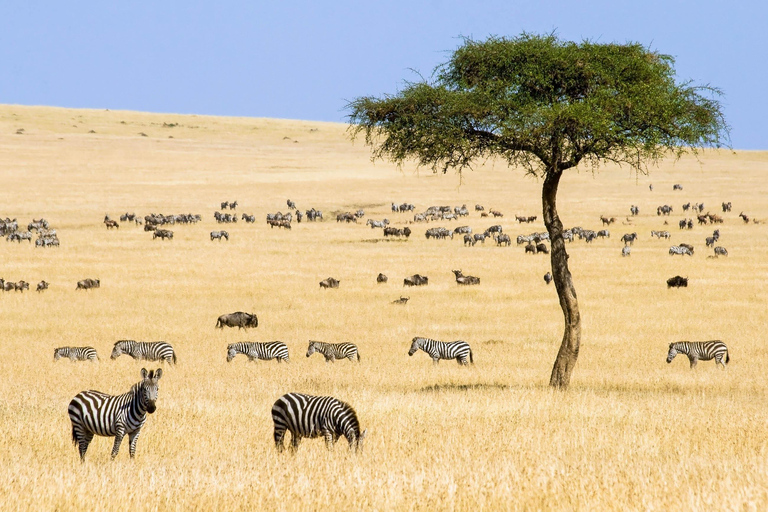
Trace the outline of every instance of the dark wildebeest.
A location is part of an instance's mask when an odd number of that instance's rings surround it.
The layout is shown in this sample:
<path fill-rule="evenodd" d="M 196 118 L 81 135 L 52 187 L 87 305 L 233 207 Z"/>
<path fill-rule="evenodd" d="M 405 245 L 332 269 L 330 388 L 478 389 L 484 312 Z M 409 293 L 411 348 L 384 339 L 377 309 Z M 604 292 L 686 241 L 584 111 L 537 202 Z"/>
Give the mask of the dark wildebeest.
<path fill-rule="evenodd" d="M 237 327 L 240 329 L 246 329 L 250 327 L 254 328 L 258 327 L 258 321 L 256 315 L 242 312 L 237 312 L 229 314 L 221 315 L 217 321 L 216 327 L 223 329 L 224 326 L 231 327 Z"/>
<path fill-rule="evenodd" d="M 77 282 L 76 290 L 81 289 L 87 290 L 91 288 L 100 288 L 100 279 L 92 279 L 88 278 L 90 279 L 85 279 Z"/>
<path fill-rule="evenodd" d="M 328 278 L 320 282 L 319 284 L 321 288 L 338 288 L 339 286 L 340 281 L 331 277 Z"/>
<path fill-rule="evenodd" d="M 428 285 L 428 277 L 419 275 L 420 274 L 416 274 L 409 277 L 404 278 L 404 286 L 419 286 Z"/>
<path fill-rule="evenodd" d="M 377 277 L 377 283 L 385 283 L 388 281 L 388 277 L 382 273 L 379 273 Z"/>
<path fill-rule="evenodd" d="M 549 254 L 549 251 L 547 247 L 544 243 L 538 243 L 536 246 L 537 253 Z"/>
<path fill-rule="evenodd" d="M 687 287 L 688 283 L 688 278 L 685 278 L 678 275 L 667 280 L 668 288 L 675 287 Z"/>

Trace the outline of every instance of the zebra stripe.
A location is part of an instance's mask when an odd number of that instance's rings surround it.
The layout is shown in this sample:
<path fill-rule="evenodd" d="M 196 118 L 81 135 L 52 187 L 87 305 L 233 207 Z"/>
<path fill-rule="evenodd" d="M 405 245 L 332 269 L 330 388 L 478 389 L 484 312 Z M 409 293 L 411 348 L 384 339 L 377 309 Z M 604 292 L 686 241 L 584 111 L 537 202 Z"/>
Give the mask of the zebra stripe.
<path fill-rule="evenodd" d="M 361 360 L 357 346 L 351 343 L 343 343 L 333 344 L 310 340 L 306 357 L 309 357 L 316 352 L 323 354 L 327 363 L 329 362 L 333 363 L 337 359 L 342 359 L 346 358 L 353 362 L 356 358 L 358 362 Z"/>
<path fill-rule="evenodd" d="M 273 341 L 264 343 L 252 342 L 245 342 L 229 344 L 227 348 L 227 362 L 231 362 L 237 354 L 242 354 L 247 356 L 250 362 L 256 359 L 266 360 L 277 359 L 277 363 L 284 362 L 289 362 L 289 355 L 287 346 L 283 343 L 279 341 Z"/>
<path fill-rule="evenodd" d="M 131 340 L 121 340 L 115 343 L 111 356 L 113 360 L 123 354 L 128 355 L 137 360 L 159 361 L 164 361 L 170 364 L 175 364 L 177 360 L 173 347 L 169 344 L 165 342 L 138 342 Z"/>
<path fill-rule="evenodd" d="M 94 362 L 99 360 L 96 350 L 93 347 L 87 346 L 85 347 L 60 347 L 54 349 L 54 361 L 56 361 L 63 357 L 67 357 L 73 362 L 90 360 Z"/>
<path fill-rule="evenodd" d="M 430 355 L 434 364 L 438 364 L 440 359 L 456 359 L 460 365 L 467 365 L 469 362 L 474 363 L 473 358 L 473 354 L 469 344 L 464 341 L 443 342 L 432 339 L 420 337 L 414 337 L 408 355 L 411 356 L 420 349 Z"/>
<path fill-rule="evenodd" d="M 667 363 L 671 363 L 677 354 L 680 353 L 687 355 L 689 359 L 691 369 L 696 367 L 698 360 L 709 361 L 707 360 L 715 359 L 716 366 L 721 365 L 725 368 L 730 359 L 727 347 L 721 340 L 712 340 L 703 342 L 689 342 L 685 341 L 673 343 L 670 343 L 667 359 Z"/>
<path fill-rule="evenodd" d="M 92 390 L 79 393 L 73 398 L 68 407 L 68 411 L 72 426 L 72 441 L 78 448 L 81 460 L 84 461 L 85 454 L 90 443 L 95 435 L 110 437 L 116 437 L 111 454 L 112 460 L 117 456 L 123 437 L 128 434 L 130 458 L 134 458 L 139 434 L 146 420 L 146 413 L 155 413 L 158 394 L 158 381 L 162 375 L 162 368 L 155 371 L 143 369 L 141 371 L 142 380 L 134 385 L 129 392 L 116 396 Z"/>
<path fill-rule="evenodd" d="M 292 435 L 291 444 L 291 450 L 296 451 L 303 437 L 311 438 L 324 437 L 327 449 L 331 450 L 340 436 L 344 435 L 349 444 L 350 450 L 362 451 L 364 438 L 367 430 L 360 432 L 360 425 L 355 410 L 348 404 L 332 397 L 320 397 L 294 393 L 289 393 L 284 395 L 275 402 L 272 408 L 272 416 L 274 424 L 274 438 L 277 450 L 281 453 L 284 449 L 283 443 L 286 431 L 290 431 Z"/>

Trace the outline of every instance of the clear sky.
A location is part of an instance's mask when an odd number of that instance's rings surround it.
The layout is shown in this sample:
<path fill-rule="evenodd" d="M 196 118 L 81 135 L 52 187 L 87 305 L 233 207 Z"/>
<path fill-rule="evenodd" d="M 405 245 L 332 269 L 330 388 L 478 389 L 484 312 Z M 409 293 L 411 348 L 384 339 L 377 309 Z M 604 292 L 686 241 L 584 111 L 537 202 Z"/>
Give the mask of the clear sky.
<path fill-rule="evenodd" d="M 637 42 L 676 58 L 677 77 L 720 87 L 735 149 L 768 149 L 768 1 L 665 0 L 471 1 L 416 0 L 364 1 L 234 1 L 156 0 L 144 2 L 0 0 L 0 103 L 336 121 L 345 121 L 347 102 L 355 97 L 396 92 L 405 80 L 418 80 L 415 70 L 427 77 L 461 42 L 460 35 L 482 40 L 490 35 L 515 36 L 522 32 L 555 33 L 562 39 L 607 42 Z"/>

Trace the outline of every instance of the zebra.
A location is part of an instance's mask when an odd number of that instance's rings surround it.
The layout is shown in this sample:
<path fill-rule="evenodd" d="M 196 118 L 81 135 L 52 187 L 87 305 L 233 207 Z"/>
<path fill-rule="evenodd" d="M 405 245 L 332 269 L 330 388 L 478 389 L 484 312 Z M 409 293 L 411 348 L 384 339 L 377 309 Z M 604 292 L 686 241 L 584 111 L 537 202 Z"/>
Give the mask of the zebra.
<path fill-rule="evenodd" d="M 337 359 L 342 359 L 346 358 L 353 362 L 356 358 L 358 362 L 361 360 L 357 346 L 351 343 L 343 343 L 333 344 L 310 340 L 306 357 L 310 357 L 313 353 L 317 352 L 323 354 L 327 363 L 332 363 Z"/>
<path fill-rule="evenodd" d="M 158 360 L 167 362 L 174 365 L 177 361 L 175 352 L 172 346 L 165 342 L 138 342 L 131 340 L 120 340 L 114 344 L 110 359 L 114 360 L 123 354 L 128 355 L 135 359 L 141 360 L 156 361 Z"/>
<path fill-rule="evenodd" d="M 687 247 L 679 246 L 671 246 L 669 250 L 669 254 L 672 255 L 678 254 L 679 255 L 687 255 L 692 256 L 692 252 Z"/>
<path fill-rule="evenodd" d="M 435 365 L 438 364 L 440 359 L 455 359 L 461 365 L 467 365 L 468 361 L 474 364 L 472 351 L 468 343 L 464 341 L 444 342 L 422 337 L 414 337 L 408 355 L 411 356 L 420 349 L 430 355 Z"/>
<path fill-rule="evenodd" d="M 691 369 L 696 367 L 698 360 L 708 361 L 715 358 L 716 367 L 719 363 L 725 369 L 730 360 L 727 346 L 721 340 L 712 340 L 703 342 L 689 342 L 685 341 L 672 343 L 669 344 L 669 350 L 666 362 L 670 364 L 677 354 L 680 353 L 687 355 L 689 359 Z"/>
<path fill-rule="evenodd" d="M 60 347 L 54 349 L 54 362 L 64 357 L 69 358 L 72 362 L 79 361 L 85 361 L 89 360 L 93 362 L 99 361 L 97 351 L 92 347 L 87 346 L 83 347 Z"/>
<path fill-rule="evenodd" d="M 228 241 L 229 239 L 229 235 L 227 231 L 213 231 L 211 232 L 210 233 L 210 237 L 211 241 L 218 239 L 220 242 L 225 237 Z"/>
<path fill-rule="evenodd" d="M 715 256 L 721 256 L 719 255 L 728 256 L 728 252 L 727 252 L 726 248 L 725 248 L 721 246 L 718 246 L 714 248 L 714 252 Z"/>
<path fill-rule="evenodd" d="M 145 422 L 147 413 L 151 414 L 155 412 L 158 395 L 158 382 L 162 375 L 162 369 L 148 371 L 142 367 L 141 374 L 142 380 L 134 385 L 127 393 L 115 396 L 93 390 L 78 393 L 69 404 L 68 412 L 72 425 L 72 441 L 78 448 L 82 463 L 88 446 L 95 435 L 115 437 L 111 456 L 113 460 L 117 456 L 123 437 L 127 434 L 129 438 L 129 451 L 131 459 L 135 457 L 136 445 L 141 429 Z"/>
<path fill-rule="evenodd" d="M 237 354 L 242 354 L 247 356 L 250 362 L 256 359 L 267 360 L 276 359 L 278 363 L 285 362 L 289 362 L 289 355 L 287 346 L 283 343 L 279 341 L 274 341 L 265 343 L 251 342 L 244 342 L 229 344 L 227 347 L 227 362 L 231 362 Z"/>
<path fill-rule="evenodd" d="M 360 431 L 360 424 L 355 410 L 348 404 L 332 397 L 322 397 L 293 393 L 288 393 L 279 398 L 274 404 L 271 411 L 274 424 L 274 442 L 279 453 L 284 451 L 283 443 L 286 431 L 290 431 L 292 436 L 290 448 L 294 452 L 298 449 L 299 443 L 303 437 L 314 438 L 323 436 L 328 449 L 332 450 L 334 445 L 343 434 L 347 440 L 351 451 L 362 451 L 363 443 L 367 430 Z"/>
<path fill-rule="evenodd" d="M 627 246 L 623 246 L 621 254 L 622 254 L 622 257 L 626 257 L 631 255 L 631 247 Z"/>

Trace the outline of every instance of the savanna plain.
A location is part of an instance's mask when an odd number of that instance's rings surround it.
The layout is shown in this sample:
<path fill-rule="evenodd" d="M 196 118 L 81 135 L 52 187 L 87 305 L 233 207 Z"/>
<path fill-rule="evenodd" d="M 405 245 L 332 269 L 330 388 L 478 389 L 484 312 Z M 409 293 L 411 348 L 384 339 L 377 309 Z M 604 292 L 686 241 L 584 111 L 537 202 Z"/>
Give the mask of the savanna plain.
<path fill-rule="evenodd" d="M 349 140 L 344 124 L 0 105 L 0 217 L 18 218 L 20 226 L 43 216 L 59 234 L 60 248 L 0 240 L 0 278 L 30 281 L 32 291 L 0 293 L 0 429 L 0 509 L 19 510 L 768 510 L 768 358 L 765 351 L 768 295 L 768 152 L 722 151 L 665 161 L 644 176 L 614 166 L 570 171 L 561 183 L 558 204 L 564 225 L 601 230 L 600 215 L 617 218 L 609 238 L 567 245 L 583 320 L 582 348 L 569 391 L 556 393 L 547 385 L 564 327 L 555 289 L 541 279 L 550 266 L 548 255 L 530 255 L 514 244 L 515 235 L 542 231 L 540 182 L 500 162 L 483 162 L 462 175 L 370 162 L 368 147 Z M 140 380 L 140 369 L 162 365 L 108 356 L 116 340 L 167 341 L 175 347 L 179 363 L 164 367 L 157 409 L 142 430 L 135 459 L 130 460 L 126 439 L 116 460 L 110 460 L 111 438 L 95 438 L 82 465 L 72 443 L 67 404 L 80 391 L 92 389 L 120 395 Z M 305 439 L 295 455 L 275 451 L 270 411 L 275 399 L 290 391 L 338 397 L 354 406 L 367 435 L 362 453 L 350 454 L 343 437 L 330 453 L 322 441 Z M 126 213 L 201 214 L 198 224 L 172 226 L 174 240 L 157 240 L 130 222 L 108 231 L 102 221 Z M 692 371 L 684 355 L 665 363 L 670 341 L 723 339 L 732 358 L 725 372 L 708 360 Z M 427 227 L 468 225 L 478 233 L 496 223 L 514 238 L 512 247 L 425 239 Z M 426 353 L 407 354 L 413 336 L 469 342 L 475 363 L 464 368 L 449 360 L 434 366 Z M 226 361 L 227 343 L 281 340 L 289 347 L 291 363 Z M 431 205 L 467 206 L 471 214 L 461 220 L 414 224 L 413 213 L 391 213 L 390 203 L 413 203 L 419 213 Z M 357 343 L 362 361 L 326 364 L 320 355 L 305 358 L 309 340 Z M 326 220 L 270 229 L 265 214 L 284 211 L 289 198 L 302 210 L 320 209 Z M 691 201 L 724 218 L 724 223 L 678 230 L 683 204 Z M 256 330 L 215 329 L 217 316 L 236 311 L 254 312 L 260 321 Z M 54 347 L 95 346 L 99 363 L 53 361 Z M 222 201 L 238 200 L 237 214 L 255 214 L 257 223 L 216 224 L 213 215 Z M 387 217 L 393 226 L 413 229 L 410 239 L 389 239 L 363 222 Z M 717 227 L 729 256 L 716 258 L 703 242 Z M 480 286 L 459 287 L 453 279 L 454 268 L 481 278 Z M 365 209 L 359 224 L 336 223 L 335 213 Z M 403 278 L 416 273 L 429 276 L 429 286 L 404 289 Z M 638 232 L 630 257 L 621 257 L 621 234 Z M 670 244 L 694 244 L 694 257 L 668 255 Z M 667 289 L 666 279 L 678 274 L 689 279 L 688 288 Z M 78 279 L 100 278 L 100 289 L 75 290 Z M 502 211 L 503 218 L 481 218 L 474 204 Z M 317 283 L 330 276 L 342 281 L 338 289 L 324 290 Z M 230 241 L 210 241 L 210 230 L 229 230 Z M 671 231 L 670 241 L 651 239 L 651 229 Z M 534 224 L 517 224 L 514 215 L 539 216 Z M 665 203 L 675 208 L 668 218 L 655 213 Z M 40 279 L 52 283 L 46 292 L 33 291 Z M 744 223 L 737 215 L 742 212 L 765 223 Z M 390 277 L 386 285 L 375 282 L 379 271 Z M 721 213 L 722 201 L 733 203 L 733 212 Z M 391 303 L 402 296 L 411 299 L 404 306 Z"/>

